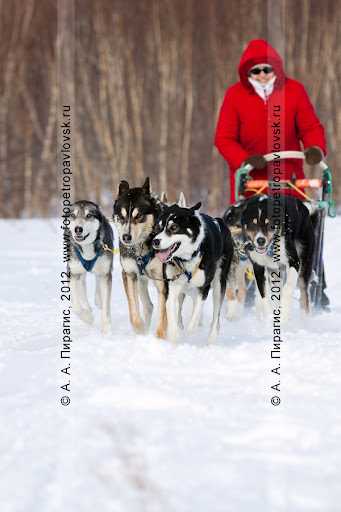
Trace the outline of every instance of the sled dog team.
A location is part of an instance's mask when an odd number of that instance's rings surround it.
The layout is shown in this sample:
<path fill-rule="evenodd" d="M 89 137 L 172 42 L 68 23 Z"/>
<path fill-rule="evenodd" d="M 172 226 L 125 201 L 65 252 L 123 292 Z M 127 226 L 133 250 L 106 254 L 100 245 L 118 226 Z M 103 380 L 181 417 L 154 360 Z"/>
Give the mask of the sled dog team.
<path fill-rule="evenodd" d="M 227 298 L 228 317 L 232 319 L 242 314 L 248 286 L 253 279 L 249 274 L 252 269 L 256 285 L 256 308 L 259 316 L 267 315 L 276 301 L 284 321 L 288 318 L 292 296 L 298 280 L 301 307 L 305 312 L 309 311 L 308 287 L 312 272 L 312 258 L 314 247 L 314 233 L 308 209 L 294 197 L 281 197 L 281 217 L 279 222 L 273 222 L 274 199 L 266 196 L 257 196 L 232 206 L 226 211 L 223 218 L 215 218 L 200 212 L 201 202 L 189 208 L 182 193 L 177 204 L 168 204 L 165 197 L 159 197 L 151 192 L 148 177 L 142 186 L 131 188 L 127 181 L 121 181 L 113 209 L 113 218 L 118 232 L 122 279 L 127 299 L 130 321 L 135 333 L 145 333 L 149 330 L 154 307 L 149 294 L 150 282 L 156 287 L 158 298 L 158 315 L 156 336 L 176 342 L 183 328 L 192 333 L 199 326 L 203 305 L 211 289 L 213 306 L 209 337 L 211 343 L 218 335 L 221 310 L 225 294 Z M 72 205 L 70 216 L 71 252 L 68 268 L 70 274 L 73 311 L 85 322 L 92 323 L 93 317 L 86 290 L 86 274 L 91 271 L 96 277 L 95 304 L 101 309 L 101 331 L 107 334 L 111 328 L 111 298 L 113 255 L 113 230 L 98 206 L 91 201 L 81 200 Z M 194 304 L 188 325 L 183 325 L 182 307 L 186 296 L 190 296 Z"/>

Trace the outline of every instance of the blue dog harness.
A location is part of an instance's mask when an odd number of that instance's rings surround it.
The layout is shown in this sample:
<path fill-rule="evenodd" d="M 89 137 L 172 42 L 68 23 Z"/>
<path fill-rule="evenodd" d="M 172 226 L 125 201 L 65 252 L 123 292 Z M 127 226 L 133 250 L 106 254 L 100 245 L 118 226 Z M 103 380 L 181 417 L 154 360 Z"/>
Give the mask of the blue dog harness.
<path fill-rule="evenodd" d="M 178 258 L 174 258 L 173 261 L 177 267 L 181 270 L 181 273 L 176 276 L 175 278 L 166 280 L 171 281 L 175 280 L 183 275 L 186 277 L 188 282 L 190 282 L 192 278 L 192 272 L 186 270 L 183 265 L 182 262 L 182 260 Z M 198 250 L 193 253 L 192 257 L 195 257 L 199 252 L 199 250 Z M 171 264 L 173 263 L 171 262 L 170 262 Z"/>
<path fill-rule="evenodd" d="M 266 251 L 267 256 L 268 256 L 272 258 L 274 254 L 274 240 L 272 240 L 267 249 L 267 253 Z"/>
<path fill-rule="evenodd" d="M 88 272 L 91 272 L 99 256 L 103 255 L 103 248 L 99 241 L 96 241 L 95 246 L 95 255 L 93 259 L 89 260 L 84 258 L 81 253 L 77 246 L 74 247 L 77 256 L 84 269 Z"/>
<path fill-rule="evenodd" d="M 137 256 L 136 259 L 136 263 L 138 268 L 141 275 L 144 275 L 145 273 L 145 269 L 148 264 L 152 258 L 153 256 L 153 251 L 150 251 L 150 252 L 143 256 Z"/>

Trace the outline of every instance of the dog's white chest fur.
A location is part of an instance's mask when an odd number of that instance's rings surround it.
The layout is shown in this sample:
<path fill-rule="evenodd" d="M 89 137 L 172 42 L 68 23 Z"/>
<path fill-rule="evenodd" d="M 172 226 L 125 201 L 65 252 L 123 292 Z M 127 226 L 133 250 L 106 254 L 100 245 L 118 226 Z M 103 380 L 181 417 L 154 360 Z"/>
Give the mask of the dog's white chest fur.
<path fill-rule="evenodd" d="M 205 272 L 201 269 L 197 269 L 196 271 L 195 269 L 191 279 L 188 284 L 189 287 L 191 288 L 195 287 L 196 288 L 202 287 L 204 285 L 205 281 Z"/>
<path fill-rule="evenodd" d="M 74 258 L 69 262 L 69 269 L 70 267 L 71 274 L 81 274 L 86 272 L 86 271 L 81 263 L 78 259 Z"/>
<path fill-rule="evenodd" d="M 267 268 L 272 268 L 277 269 L 278 267 L 278 263 L 276 263 L 272 257 L 266 254 L 260 254 L 254 250 L 250 255 L 250 259 L 254 262 L 261 266 L 263 266 Z"/>
<path fill-rule="evenodd" d="M 135 259 L 133 258 L 127 257 L 123 257 L 125 258 L 121 258 L 121 263 L 122 267 L 126 273 L 133 273 L 138 274 L 140 273 Z"/>
<path fill-rule="evenodd" d="M 260 254 L 255 250 L 250 253 L 249 256 L 252 261 L 260 265 L 270 269 L 278 269 L 280 265 L 283 266 L 287 266 L 288 262 L 287 252 L 285 246 L 285 241 L 284 237 L 280 237 L 280 244 L 279 249 L 276 253 L 278 257 L 278 259 L 273 255 L 271 256 L 267 254 Z"/>

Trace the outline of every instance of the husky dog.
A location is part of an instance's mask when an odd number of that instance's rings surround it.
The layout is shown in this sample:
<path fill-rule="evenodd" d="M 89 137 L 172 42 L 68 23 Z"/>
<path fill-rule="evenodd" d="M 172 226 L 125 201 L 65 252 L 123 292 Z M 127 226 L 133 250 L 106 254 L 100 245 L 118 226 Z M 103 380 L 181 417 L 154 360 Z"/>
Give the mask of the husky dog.
<path fill-rule="evenodd" d="M 179 335 L 179 310 L 181 306 L 180 295 L 195 290 L 195 304 L 189 326 L 189 331 L 193 331 L 198 325 L 203 303 L 206 299 L 211 286 L 213 290 L 213 317 L 210 331 L 209 340 L 213 341 L 218 333 L 221 306 L 225 292 L 227 278 L 233 253 L 232 239 L 229 231 L 221 219 L 214 219 L 198 212 L 201 202 L 190 208 L 183 208 L 177 205 L 173 205 L 166 207 L 157 221 L 156 228 L 158 232 L 153 241 L 153 247 L 158 258 L 164 267 L 164 274 L 168 282 L 169 290 L 167 301 L 168 336 L 172 341 L 176 341 Z"/>
<path fill-rule="evenodd" d="M 292 296 L 298 278 L 299 282 L 301 307 L 305 312 L 309 312 L 309 305 L 308 288 L 312 272 L 312 261 L 314 250 L 314 232 L 308 209 L 301 201 L 293 197 L 276 194 L 277 197 L 269 197 L 255 198 L 248 201 L 242 215 L 241 221 L 246 242 L 246 251 L 252 263 L 258 290 L 258 312 L 263 314 L 269 309 L 269 304 L 266 291 L 267 285 L 270 286 L 272 300 L 281 305 L 281 316 L 284 321 L 288 319 Z M 287 278 L 282 290 L 278 287 L 283 281 L 283 275 Z"/>
<path fill-rule="evenodd" d="M 106 248 L 113 249 L 113 230 L 100 210 L 98 205 L 89 201 L 82 200 L 76 202 L 72 205 L 70 214 L 71 252 L 68 268 L 71 282 L 72 306 L 74 311 L 87 323 L 93 323 L 93 315 L 88 300 L 86 290 L 86 272 L 93 272 L 96 277 L 96 290 L 95 303 L 101 310 L 101 329 L 104 334 L 108 333 L 111 327 L 110 307 L 112 280 L 113 252 L 104 250 Z"/>
<path fill-rule="evenodd" d="M 231 320 L 239 318 L 243 312 L 244 306 L 250 305 L 253 301 L 254 293 L 254 285 L 252 266 L 251 262 L 244 248 L 244 239 L 241 221 L 242 214 L 247 204 L 247 199 L 234 204 L 228 207 L 223 216 L 223 220 L 228 227 L 232 236 L 234 247 L 234 253 L 227 284 L 226 296 L 227 298 L 227 318 Z"/>
<path fill-rule="evenodd" d="M 151 194 L 149 178 L 146 179 L 142 187 L 130 188 L 128 181 L 121 181 L 119 186 L 118 195 L 113 208 L 113 216 L 119 235 L 120 257 L 122 268 L 122 278 L 127 298 L 131 323 L 136 333 L 146 333 L 149 329 L 152 315 L 153 307 L 148 290 L 148 279 L 152 279 L 158 291 L 159 301 L 159 317 L 156 335 L 161 338 L 166 338 L 167 321 L 165 304 L 167 289 L 167 283 L 163 280 L 162 264 L 155 256 L 152 246 L 152 240 L 154 236 L 153 230 L 156 219 L 161 214 L 162 204 L 159 199 Z M 142 305 L 144 316 L 144 321 L 140 313 L 140 301 Z"/>

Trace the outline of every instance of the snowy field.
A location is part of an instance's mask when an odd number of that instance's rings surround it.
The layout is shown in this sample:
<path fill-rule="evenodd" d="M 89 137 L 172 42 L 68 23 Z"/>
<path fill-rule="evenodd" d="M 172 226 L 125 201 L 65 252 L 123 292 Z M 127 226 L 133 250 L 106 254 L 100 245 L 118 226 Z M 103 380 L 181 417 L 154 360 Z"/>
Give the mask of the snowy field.
<path fill-rule="evenodd" d="M 184 336 L 177 347 L 152 336 L 135 336 L 130 327 L 121 281 L 119 259 L 115 257 L 112 306 L 113 333 L 104 338 L 100 335 L 98 316 L 94 326 L 88 327 L 77 318 L 72 318 L 71 387 L 71 405 L 62 406 L 59 399 L 65 394 L 60 386 L 69 380 L 60 371 L 69 361 L 60 359 L 62 328 L 59 273 L 63 270 L 59 223 L 55 221 L 0 221 L 2 241 L 0 303 L 1 320 L 0 367 L 1 382 L 0 467 L 0 512 L 324 512 L 339 512 L 341 508 L 341 415 L 339 402 L 341 389 L 341 279 L 340 264 L 341 242 L 341 218 L 327 220 L 325 257 L 332 311 L 302 321 L 295 301 L 293 318 L 284 336 L 281 358 L 281 404 L 276 407 L 269 402 L 273 393 L 270 386 L 278 382 L 278 377 L 269 370 L 277 365 L 270 357 L 272 327 L 258 322 L 252 312 L 239 322 L 223 320 L 218 341 L 214 346 L 206 346 L 210 306 L 205 310 L 205 323 L 195 336 Z"/>

